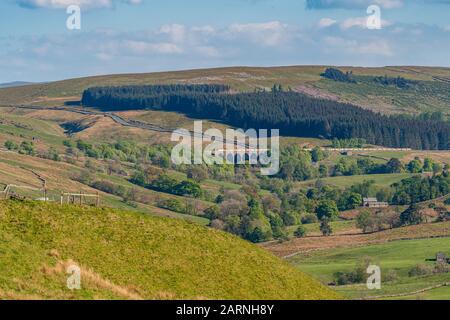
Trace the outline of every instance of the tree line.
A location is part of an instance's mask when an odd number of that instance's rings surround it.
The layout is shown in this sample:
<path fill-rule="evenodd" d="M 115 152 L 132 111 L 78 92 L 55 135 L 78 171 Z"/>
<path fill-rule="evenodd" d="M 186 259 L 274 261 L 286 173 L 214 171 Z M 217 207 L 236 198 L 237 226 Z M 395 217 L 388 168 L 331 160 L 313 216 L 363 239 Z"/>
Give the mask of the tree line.
<path fill-rule="evenodd" d="M 411 119 L 383 115 L 352 105 L 329 100 L 315 98 L 291 91 L 287 92 L 279 91 L 230 94 L 228 86 L 216 85 L 161 85 L 157 86 L 135 86 L 92 88 L 84 91 L 82 101 L 83 106 L 97 107 L 105 111 L 133 110 L 149 108 L 159 110 L 180 112 L 194 118 L 221 120 L 231 125 L 246 129 L 251 128 L 260 129 L 279 128 L 282 135 L 308 137 L 319 137 L 343 139 L 361 138 L 372 144 L 390 147 L 406 147 L 429 150 L 441 149 L 445 150 L 450 149 L 450 125 L 439 121 Z"/>

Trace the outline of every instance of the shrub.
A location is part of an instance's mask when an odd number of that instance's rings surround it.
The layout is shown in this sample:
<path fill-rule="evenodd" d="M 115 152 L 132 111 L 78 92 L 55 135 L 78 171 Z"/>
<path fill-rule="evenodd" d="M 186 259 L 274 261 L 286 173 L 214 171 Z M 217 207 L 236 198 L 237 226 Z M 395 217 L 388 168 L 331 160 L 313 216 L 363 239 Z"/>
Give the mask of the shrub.
<path fill-rule="evenodd" d="M 306 236 L 306 228 L 305 230 L 304 226 L 300 225 L 296 230 L 294 233 L 294 236 L 298 238 L 302 238 Z"/>
<path fill-rule="evenodd" d="M 318 221 L 318 219 L 316 215 L 314 214 L 306 214 L 301 217 L 301 223 L 304 224 L 308 224 L 317 223 Z"/>
<path fill-rule="evenodd" d="M 13 141 L 8 140 L 8 141 L 5 142 L 4 145 L 7 149 L 12 151 L 14 150 L 18 150 L 19 147 L 17 143 Z"/>
<path fill-rule="evenodd" d="M 388 282 L 392 282 L 397 280 L 398 279 L 398 275 L 396 271 L 392 269 L 383 274 L 384 281 Z"/>
<path fill-rule="evenodd" d="M 368 276 L 367 272 L 367 268 L 371 263 L 369 258 L 364 258 L 358 263 L 352 271 L 346 272 L 336 272 L 334 275 L 335 283 L 338 285 L 343 285 L 361 283 L 367 281 Z"/>
<path fill-rule="evenodd" d="M 84 152 L 90 149 L 92 149 L 92 145 L 85 142 L 81 140 L 77 140 L 76 145 L 76 146 L 79 150 Z"/>
<path fill-rule="evenodd" d="M 224 229 L 224 222 L 222 220 L 216 219 L 211 221 L 210 226 L 211 227 L 215 229 L 222 230 Z"/>
<path fill-rule="evenodd" d="M 165 199 L 163 200 L 158 201 L 157 206 L 161 208 L 169 210 L 180 213 L 184 213 L 185 212 L 185 208 L 179 199 Z"/>
<path fill-rule="evenodd" d="M 362 283 L 367 280 L 366 279 L 367 275 L 365 271 L 367 271 L 366 270 L 360 267 L 358 267 L 354 270 L 349 272 L 336 272 L 334 275 L 335 281 L 337 285 L 344 285 L 351 284 Z"/>
<path fill-rule="evenodd" d="M 342 210 L 350 210 L 355 209 L 361 206 L 362 201 L 362 197 L 359 193 L 349 192 L 344 192 L 340 198 L 338 202 L 339 202 L 339 209 Z"/>
<path fill-rule="evenodd" d="M 299 215 L 297 212 L 290 210 L 282 213 L 282 218 L 285 226 L 290 226 L 297 225 L 300 221 Z"/>
<path fill-rule="evenodd" d="M 45 158 L 55 161 L 61 161 L 61 158 L 59 154 L 55 148 L 51 147 L 50 147 L 45 156 Z"/>
<path fill-rule="evenodd" d="M 416 204 L 412 204 L 411 206 L 400 215 L 401 224 L 404 225 L 416 225 L 420 224 L 424 222 L 424 217 L 420 211 L 420 207 Z"/>
<path fill-rule="evenodd" d="M 72 148 L 74 147 L 74 143 L 72 141 L 68 140 L 64 140 L 63 143 L 64 146 L 68 148 Z"/>
<path fill-rule="evenodd" d="M 250 241 L 254 243 L 257 243 L 262 242 L 268 240 L 269 236 L 259 227 L 257 227 L 253 229 L 253 231 L 248 234 L 246 238 Z"/>
<path fill-rule="evenodd" d="M 318 219 L 323 219 L 321 218 L 325 217 L 331 220 L 335 219 L 338 216 L 339 212 L 336 204 L 335 201 L 331 200 L 322 200 L 316 209 L 316 212 Z"/>
<path fill-rule="evenodd" d="M 23 141 L 20 146 L 19 153 L 29 155 L 34 155 L 35 153 L 35 151 L 34 146 L 32 142 L 24 141 Z"/>
<path fill-rule="evenodd" d="M 93 179 L 93 177 L 88 170 L 84 170 L 77 174 L 74 175 L 70 178 L 73 180 L 81 183 L 86 185 L 90 185 Z"/>
<path fill-rule="evenodd" d="M 125 187 L 124 186 L 115 184 L 109 181 L 102 180 L 98 180 L 88 184 L 93 188 L 102 191 L 106 193 L 115 195 L 123 198 L 123 201 L 130 204 L 136 200 L 135 197 L 129 197 L 132 192 L 129 188 Z"/>
<path fill-rule="evenodd" d="M 432 274 L 433 270 L 434 269 L 430 266 L 425 264 L 419 264 L 410 269 L 410 270 L 408 273 L 409 277 L 413 277 L 420 276 L 428 275 Z"/>
<path fill-rule="evenodd" d="M 204 216 L 209 219 L 211 220 L 215 220 L 219 218 L 220 216 L 220 208 L 216 205 L 214 205 L 208 208 L 204 211 Z"/>
<path fill-rule="evenodd" d="M 182 181 L 176 185 L 173 192 L 178 195 L 187 196 L 185 195 L 190 196 L 197 198 L 201 197 L 203 193 L 200 185 L 196 182 L 189 180 L 185 180 L 183 181 Z M 171 191 L 170 189 L 169 192 Z"/>
<path fill-rule="evenodd" d="M 356 221 L 356 226 L 364 231 L 362 232 L 364 233 L 373 232 L 382 229 L 382 218 L 378 215 L 365 210 L 366 211 L 363 211 L 357 216 Z"/>
<path fill-rule="evenodd" d="M 194 165 L 187 169 L 187 178 L 190 179 L 191 179 L 198 183 L 208 178 L 208 173 L 206 169 L 201 166 L 195 165 Z"/>
<path fill-rule="evenodd" d="M 329 236 L 331 235 L 333 231 L 331 226 L 330 223 L 330 219 L 326 217 L 325 217 L 321 219 L 321 223 L 320 228 L 321 231 L 324 236 Z"/>
<path fill-rule="evenodd" d="M 336 81 L 342 82 L 355 83 L 357 82 L 354 80 L 352 72 L 347 72 L 345 73 L 338 69 L 332 68 L 327 68 L 324 73 L 321 74 L 322 77 Z"/>

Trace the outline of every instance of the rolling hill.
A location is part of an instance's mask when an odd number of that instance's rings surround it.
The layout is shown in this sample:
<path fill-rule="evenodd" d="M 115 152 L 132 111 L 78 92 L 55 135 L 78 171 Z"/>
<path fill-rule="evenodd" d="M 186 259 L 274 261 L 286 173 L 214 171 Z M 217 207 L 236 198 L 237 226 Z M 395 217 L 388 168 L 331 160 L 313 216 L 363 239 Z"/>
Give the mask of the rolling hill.
<path fill-rule="evenodd" d="M 0 88 L 4 88 L 15 87 L 29 85 L 33 84 L 32 82 L 20 81 L 13 81 L 15 82 L 2 83 L 0 84 Z"/>
<path fill-rule="evenodd" d="M 89 87 L 102 86 L 183 83 L 197 84 L 202 83 L 210 83 L 230 85 L 234 91 L 249 92 L 262 88 L 269 89 L 276 83 L 280 84 L 295 91 L 318 97 L 352 103 L 365 108 L 384 113 L 404 113 L 417 114 L 421 112 L 438 111 L 449 114 L 450 106 L 449 84 L 450 74 L 450 68 L 414 67 L 386 67 L 380 68 L 338 67 L 344 72 L 351 71 L 357 80 L 356 84 L 334 81 L 321 77 L 321 73 L 325 70 L 327 66 L 290 66 L 265 68 L 249 67 L 237 67 L 136 74 L 128 74 L 97 76 L 10 88 L 0 89 L 0 105 L 27 103 L 51 105 L 58 105 L 71 100 L 79 100 L 83 91 Z M 375 84 L 372 78 L 386 75 L 393 78 L 400 77 L 417 82 L 416 86 L 405 89 L 401 89 L 394 86 Z"/>
<path fill-rule="evenodd" d="M 103 208 L 63 206 L 33 202 L 3 201 L 0 206 L 0 298 L 13 299 L 229 299 L 339 299 L 338 295 L 278 258 L 251 244 L 228 234 L 178 220 L 152 217 L 136 213 Z M 74 264 L 81 268 L 81 290 L 70 291 L 66 287 L 66 268 Z"/>
<path fill-rule="evenodd" d="M 437 252 L 449 253 L 450 237 L 430 239 L 416 239 L 390 242 L 386 243 L 356 247 L 325 249 L 306 256 L 299 255 L 288 259 L 301 270 L 316 277 L 326 284 L 333 281 L 333 275 L 337 272 L 350 271 L 364 259 L 370 259 L 371 262 L 380 266 L 385 277 L 381 290 L 374 291 L 368 290 L 365 284 L 358 284 L 334 287 L 339 292 L 350 299 L 372 299 L 376 297 L 394 298 L 399 299 L 407 298 L 414 299 L 437 299 L 448 300 L 450 296 L 450 287 L 444 284 L 448 283 L 449 277 L 448 273 L 431 273 L 418 276 L 409 275 L 409 271 L 417 265 L 424 265 L 430 268 L 434 267 L 434 262 L 429 260 L 434 258 Z"/>
<path fill-rule="evenodd" d="M 284 242 L 272 241 L 258 247 L 229 234 L 204 227 L 212 222 L 203 211 L 215 204 L 218 196 L 228 191 L 256 192 L 245 187 L 261 182 L 238 171 L 229 176 L 225 173 L 208 171 L 208 176 L 199 183 L 208 197 L 193 199 L 139 186 L 130 181 L 137 164 L 155 168 L 152 162 L 135 163 L 126 158 L 105 159 L 92 157 L 66 146 L 65 142 L 75 143 L 78 139 L 99 146 L 126 141 L 149 146 L 170 144 L 170 132 L 123 125 L 107 114 L 88 110 L 67 102 L 79 101 L 84 89 L 95 86 L 179 83 L 183 84 L 214 83 L 230 85 L 232 92 L 250 92 L 263 88 L 269 90 L 275 84 L 312 96 L 352 103 L 374 111 L 388 114 L 397 113 L 416 115 L 422 112 L 437 111 L 450 115 L 450 69 L 414 67 L 354 68 L 339 67 L 343 71 L 353 71 L 357 83 L 338 82 L 321 77 L 324 66 L 302 67 L 246 68 L 242 67 L 157 73 L 100 76 L 0 89 L 0 190 L 9 183 L 39 188 L 41 183 L 36 174 L 46 179 L 48 196 L 57 202 L 61 191 L 100 193 L 102 205 L 112 208 L 59 206 L 37 202 L 0 201 L 0 299 L 325 299 L 340 298 L 337 294 L 302 273 L 306 272 L 327 284 L 330 274 L 328 269 L 321 273 L 319 266 L 335 262 L 334 268 L 345 262 L 334 258 L 335 251 L 358 259 L 369 253 L 375 257 L 387 247 L 394 257 L 408 238 L 413 238 L 420 245 L 428 246 L 428 237 L 449 237 L 449 222 L 429 224 L 390 230 L 370 235 L 360 234 L 353 221 L 332 221 L 335 235 L 322 238 L 318 223 L 306 224 L 308 237 Z M 346 155 L 334 150 L 322 163 L 331 168 L 341 160 L 370 160 L 382 164 L 395 156 L 405 164 L 416 158 L 430 158 L 443 165 L 450 160 L 450 151 L 375 150 Z M 152 127 L 192 129 L 194 119 L 180 113 L 151 110 L 117 111 L 116 116 L 129 122 L 142 123 Z M 385 188 L 413 174 L 405 173 L 328 176 L 321 178 L 322 183 L 342 189 L 373 179 L 377 188 Z M 401 277 L 386 294 L 412 292 L 426 283 L 427 279 Z M 282 137 L 281 146 L 299 145 L 303 147 L 329 146 L 332 141 L 321 138 Z M 71 291 L 66 288 L 66 270 L 73 263 L 82 268 L 82 291 Z M 374 83 L 372 78 L 385 75 L 393 78 L 400 76 L 420 84 L 414 87 L 403 89 Z M 19 144 L 32 141 L 37 154 L 33 156 L 2 148 L 8 140 Z M 169 200 L 177 200 L 182 204 L 195 203 L 196 212 L 187 214 L 160 205 Z M 292 187 L 299 192 L 318 185 L 316 178 L 292 183 Z M 163 170 L 171 177 L 181 181 L 188 178 L 187 172 L 168 167 Z M 338 288 L 347 298 L 359 298 L 358 288 Z M 203 127 L 226 129 L 228 125 L 208 119 Z M 112 185 L 117 189 L 111 191 L 94 188 L 94 180 Z M 39 192 L 14 190 L 31 200 L 41 196 Z M 300 255 L 284 260 L 277 258 L 305 251 L 306 260 Z M 46 157 L 52 150 L 62 158 L 58 162 Z M 258 195 L 276 195 L 266 187 L 260 189 Z M 120 188 L 137 196 L 133 198 L 115 192 Z M 290 238 L 299 225 L 288 227 Z M 438 238 L 435 242 L 445 241 L 446 246 L 448 238 Z M 85 172 L 89 180 L 79 180 Z M 23 104 L 42 108 L 18 107 Z M 438 292 L 448 299 L 448 292 Z M 359 251 L 348 246 L 362 247 Z"/>

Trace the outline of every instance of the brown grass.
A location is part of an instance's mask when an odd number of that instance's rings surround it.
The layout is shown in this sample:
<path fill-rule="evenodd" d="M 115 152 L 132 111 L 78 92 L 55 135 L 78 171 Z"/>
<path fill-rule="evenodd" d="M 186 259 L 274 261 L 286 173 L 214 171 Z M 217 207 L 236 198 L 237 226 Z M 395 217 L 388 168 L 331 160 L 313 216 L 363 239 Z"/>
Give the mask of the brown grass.
<path fill-rule="evenodd" d="M 414 151 L 403 157 L 401 161 L 408 162 L 412 160 L 416 157 L 418 157 L 423 161 L 425 157 L 426 158 L 430 158 L 437 162 L 442 163 L 449 163 L 450 165 L 450 151 Z"/>
<path fill-rule="evenodd" d="M 117 285 L 106 279 L 91 269 L 84 267 L 70 259 L 69 260 L 63 261 L 59 260 L 56 265 L 51 267 L 47 266 L 43 266 L 41 270 L 45 275 L 49 275 L 60 274 L 58 275 L 66 274 L 66 270 L 72 265 L 79 266 L 81 273 L 81 285 L 86 286 L 100 290 L 104 290 L 109 291 L 116 295 L 125 299 L 134 300 L 143 300 L 143 299 L 136 290 L 121 286 Z"/>
<path fill-rule="evenodd" d="M 80 171 L 80 168 L 64 162 L 57 162 L 45 159 L 18 154 L 16 153 L 0 151 L 0 181 L 5 184 L 16 184 L 25 185 L 33 187 L 41 187 L 41 183 L 31 169 L 39 173 L 47 182 L 47 189 L 72 190 L 76 190 L 86 192 L 94 192 L 98 191 L 72 180 L 70 177 Z"/>
<path fill-rule="evenodd" d="M 369 208 L 363 207 L 351 210 L 344 211 L 339 214 L 339 217 L 345 220 L 351 220 L 356 219 L 356 218 L 360 213 L 364 211 L 368 211 L 372 213 L 373 214 L 377 213 L 381 213 L 386 214 L 396 212 L 400 212 L 404 211 L 407 207 L 408 206 L 390 206 L 386 208 Z"/>

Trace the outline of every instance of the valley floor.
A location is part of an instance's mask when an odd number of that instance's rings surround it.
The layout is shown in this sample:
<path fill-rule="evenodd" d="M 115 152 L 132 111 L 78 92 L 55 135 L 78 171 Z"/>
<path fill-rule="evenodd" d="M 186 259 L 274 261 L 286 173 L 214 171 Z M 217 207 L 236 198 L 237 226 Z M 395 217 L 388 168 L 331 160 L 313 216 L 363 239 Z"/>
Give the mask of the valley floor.
<path fill-rule="evenodd" d="M 369 290 L 365 284 L 330 286 L 350 299 L 439 299 L 450 300 L 450 273 L 418 275 L 409 275 L 410 270 L 418 265 L 424 265 L 433 268 L 434 262 L 428 260 L 434 259 L 437 252 L 443 252 L 450 255 L 450 236 L 445 238 L 405 240 L 399 240 L 381 244 L 375 244 L 358 247 L 335 248 L 297 255 L 287 259 L 305 273 L 312 275 L 324 283 L 329 283 L 333 281 L 335 272 L 350 272 L 365 259 L 370 259 L 371 264 L 378 265 L 381 269 L 382 282 L 381 290 Z"/>
<path fill-rule="evenodd" d="M 352 220 L 331 222 L 334 233 L 330 238 L 321 236 L 318 224 L 304 224 L 308 236 L 284 242 L 272 241 L 259 245 L 271 253 L 241 249 L 258 248 L 244 241 L 236 245 L 232 236 L 217 236 L 216 232 L 197 225 L 209 225 L 210 220 L 202 216 L 183 214 L 158 207 L 158 200 L 177 199 L 184 202 L 185 198 L 132 185 L 128 176 L 97 171 L 95 178 L 139 192 L 145 197 L 146 203 L 129 203 L 110 193 L 100 192 L 103 205 L 121 210 L 135 211 L 123 214 L 113 211 L 104 215 L 109 209 L 75 208 L 63 207 L 60 212 L 68 221 L 82 215 L 86 220 L 79 234 L 67 226 L 65 220 L 48 212 L 52 204 L 14 205 L 19 215 L 0 213 L 0 251 L 8 254 L 0 258 L 0 298 L 52 298 L 52 293 L 57 298 L 151 298 L 155 299 L 176 298 L 305 298 L 338 297 L 332 291 L 336 291 L 350 299 L 450 299 L 450 274 L 431 274 L 419 276 L 409 276 L 409 270 L 419 264 L 433 265 L 426 259 L 432 259 L 439 250 L 450 256 L 450 222 L 417 225 L 363 235 Z M 62 144 L 68 137 L 93 142 L 110 142 L 126 139 L 152 144 L 169 144 L 171 129 L 180 127 L 192 130 L 193 120 L 179 113 L 144 110 L 120 112 L 110 114 L 73 107 L 58 107 L 68 100 L 79 100 L 80 89 L 68 91 L 71 96 L 42 98 L 31 92 L 27 103 L 42 105 L 38 107 L 9 106 L 10 100 L 0 110 L 0 147 L 10 138 L 19 143 L 24 140 L 34 141 L 37 151 L 45 151 L 52 147 L 62 154 L 66 151 Z M 98 192 L 90 186 L 76 181 L 73 176 L 85 170 L 85 161 L 90 160 L 95 168 L 104 165 L 99 161 L 81 157 L 72 163 L 59 162 L 19 154 L 2 149 L 0 153 L 0 183 L 26 185 L 39 188 L 42 183 L 33 171 L 37 172 L 46 179 L 51 200 L 58 201 L 61 190 L 69 191 Z M 287 263 L 281 263 L 273 255 L 277 256 L 326 285 L 334 281 L 334 273 L 352 270 L 362 259 L 369 258 L 382 267 L 383 274 L 396 274 L 392 279 L 384 281 L 380 291 L 370 291 L 363 285 L 330 286 L 331 290 L 317 284 L 318 291 L 311 287 L 304 292 L 297 289 L 304 279 Z M 427 157 L 439 163 L 450 163 L 450 151 L 387 151 L 373 150 L 351 155 L 357 159 L 367 158 L 382 163 L 395 157 L 406 163 L 418 156 L 421 160 Z M 86 263 L 87 268 L 84 272 L 91 278 L 90 288 L 78 295 L 67 294 L 60 288 L 68 258 Z M 409 173 L 325 177 L 322 182 L 342 189 L 370 180 L 378 187 L 387 187 L 413 175 Z M 211 197 L 197 202 L 200 211 L 215 204 L 214 199 L 224 190 L 242 190 L 243 183 L 210 179 L 201 181 L 201 186 Z M 327 139 L 282 137 L 281 145 L 292 144 L 307 148 L 330 146 Z M 314 87 L 334 92 L 344 84 L 320 80 Z M 273 285 L 270 278 L 279 267 L 288 276 L 289 292 L 285 291 L 283 275 L 276 273 L 279 283 Z M 295 191 L 315 186 L 317 178 L 306 181 L 293 183 Z M 221 239 L 222 243 L 200 240 L 193 230 Z M 346 156 L 338 152 L 331 152 L 327 165 L 333 165 Z M 170 222 L 171 226 L 161 226 L 158 219 L 149 215 L 178 219 Z M 162 274 L 159 278 L 141 266 L 143 260 Z M 92 244 L 99 250 L 100 254 L 83 245 L 85 232 Z M 168 169 L 169 176 L 184 180 L 187 174 Z M 72 136 L 64 130 L 63 126 L 83 128 Z M 227 125 L 205 121 L 205 129 L 214 126 L 225 129 Z M 36 199 L 40 193 L 22 190 L 29 199 Z M 260 280 L 264 283 L 255 294 L 253 285 Z M 188 225 L 180 219 L 198 224 L 190 228 L 176 228 Z M 140 241 L 126 243 L 128 233 Z M 134 261 L 131 267 L 123 258 L 124 253 Z M 121 163 L 124 169 L 132 173 L 133 167 L 126 163 Z M 21 88 L 7 91 L 22 97 Z M 164 241 L 156 244 L 150 240 L 156 235 Z M 292 226 L 287 228 L 291 237 L 298 226 Z M 264 85 L 273 85 L 274 78 L 264 80 Z M 61 229 L 71 232 L 72 238 L 60 233 Z M 115 268 L 117 260 L 123 274 L 118 274 Z M 236 254 L 228 255 L 230 243 Z M 110 239 L 117 236 L 116 228 L 120 229 L 120 239 Z M 9 207 L 0 201 L 0 210 Z M 163 232 L 154 226 L 171 229 Z M 148 234 L 138 234 L 136 230 L 143 230 Z M 261 271 L 260 275 L 253 269 L 253 265 Z M 217 275 L 218 265 L 224 269 Z M 86 87 L 91 80 L 77 87 Z M 447 100 L 441 108 L 447 110 Z M 241 269 L 227 264 L 236 263 Z M 205 284 L 204 291 L 196 289 Z M 297 86 L 291 86 L 296 90 L 303 90 Z M 28 276 L 36 271 L 36 277 Z M 167 262 L 167 253 L 172 260 Z M 152 285 L 158 290 L 149 290 Z M 186 238 L 194 239 L 191 244 Z M 149 245 L 155 253 L 149 252 Z"/>
<path fill-rule="evenodd" d="M 318 236 L 298 238 L 285 242 L 280 243 L 275 241 L 263 244 L 262 246 L 276 255 L 282 257 L 294 256 L 300 254 L 317 250 L 362 246 L 400 240 L 418 239 L 427 238 L 441 238 L 450 237 L 450 222 L 445 222 L 441 223 L 433 223 L 386 230 L 369 234 L 355 234 L 333 235 L 328 237 Z"/>
<path fill-rule="evenodd" d="M 334 283 L 336 272 L 350 272 L 365 261 L 380 266 L 383 280 L 381 290 L 369 290 L 365 284 L 344 285 L 340 286 L 332 285 L 330 287 L 351 299 L 431 299 L 450 300 L 450 273 L 434 274 L 430 271 L 427 275 L 409 275 L 410 269 L 422 264 L 431 270 L 435 264 L 431 261 L 439 251 L 450 256 L 450 222 L 444 222 L 419 225 L 389 230 L 368 234 L 339 234 L 327 237 L 319 236 L 310 236 L 281 243 L 271 242 L 261 245 L 266 249 L 279 256 L 283 257 L 302 271 L 314 277 L 325 284 Z M 352 230 L 350 224 L 355 222 L 337 222 L 345 232 Z"/>

